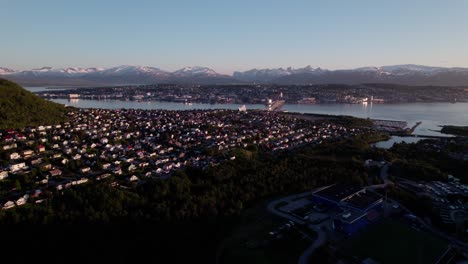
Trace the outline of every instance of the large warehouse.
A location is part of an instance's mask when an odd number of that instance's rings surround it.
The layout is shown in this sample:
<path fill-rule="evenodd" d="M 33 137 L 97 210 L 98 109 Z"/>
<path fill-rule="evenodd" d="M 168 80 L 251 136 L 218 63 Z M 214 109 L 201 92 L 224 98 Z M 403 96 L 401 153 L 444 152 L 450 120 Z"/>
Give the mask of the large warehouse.
<path fill-rule="evenodd" d="M 382 207 L 383 197 L 373 192 L 366 191 L 364 188 L 357 186 L 341 184 L 335 184 L 319 190 L 313 193 L 312 199 L 317 205 L 327 206 L 337 212 L 333 214 L 333 220 L 332 225 L 334 229 L 343 231 L 348 234 L 352 234 L 374 221 L 379 217 Z"/>

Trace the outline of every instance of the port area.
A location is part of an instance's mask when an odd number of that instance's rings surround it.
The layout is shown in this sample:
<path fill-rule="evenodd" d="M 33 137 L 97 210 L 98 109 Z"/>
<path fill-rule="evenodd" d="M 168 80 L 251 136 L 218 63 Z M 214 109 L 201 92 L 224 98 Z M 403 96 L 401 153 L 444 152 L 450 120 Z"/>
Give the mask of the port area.
<path fill-rule="evenodd" d="M 390 134 L 390 135 L 405 136 L 412 135 L 415 130 L 422 122 L 416 122 L 412 127 L 408 127 L 408 122 L 404 121 L 386 120 L 378 119 L 374 119 L 372 120 L 373 124 L 373 128 L 379 131 L 386 132 Z"/>

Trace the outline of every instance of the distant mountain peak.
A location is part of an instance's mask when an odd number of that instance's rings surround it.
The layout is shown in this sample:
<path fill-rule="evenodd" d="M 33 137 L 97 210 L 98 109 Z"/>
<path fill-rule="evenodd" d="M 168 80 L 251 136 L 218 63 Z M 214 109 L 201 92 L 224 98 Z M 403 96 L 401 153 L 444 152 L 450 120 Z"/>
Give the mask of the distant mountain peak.
<path fill-rule="evenodd" d="M 12 69 L 3 67 L 0 67 L 0 74 L 10 74 L 16 72 Z"/>
<path fill-rule="evenodd" d="M 30 70 L 32 71 L 48 71 L 52 70 L 52 67 L 44 66 L 45 67 L 34 69 Z"/>
<path fill-rule="evenodd" d="M 172 72 L 175 76 L 188 77 L 204 75 L 205 76 L 216 76 L 221 75 L 212 69 L 206 67 L 198 66 L 191 66 L 189 67 L 185 67 L 176 71 Z"/>

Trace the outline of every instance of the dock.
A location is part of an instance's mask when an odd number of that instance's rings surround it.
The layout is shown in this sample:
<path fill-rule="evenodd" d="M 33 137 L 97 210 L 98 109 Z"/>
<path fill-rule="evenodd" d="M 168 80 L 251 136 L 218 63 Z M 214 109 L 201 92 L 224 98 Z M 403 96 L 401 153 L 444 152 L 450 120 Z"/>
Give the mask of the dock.
<path fill-rule="evenodd" d="M 412 134 L 417 127 L 423 122 L 420 121 L 416 122 L 416 124 L 409 130 L 409 134 L 410 132 Z"/>

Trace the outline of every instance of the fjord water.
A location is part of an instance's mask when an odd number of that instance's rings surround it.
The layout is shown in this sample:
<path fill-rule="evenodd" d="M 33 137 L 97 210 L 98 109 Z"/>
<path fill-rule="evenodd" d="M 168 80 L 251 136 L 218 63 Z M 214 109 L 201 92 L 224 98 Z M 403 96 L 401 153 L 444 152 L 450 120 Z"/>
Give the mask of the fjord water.
<path fill-rule="evenodd" d="M 409 126 L 413 126 L 417 122 L 423 122 L 416 129 L 414 134 L 421 135 L 425 135 L 440 136 L 439 130 L 441 125 L 468 125 L 468 103 L 407 103 L 403 104 L 307 104 L 285 104 L 282 109 L 290 112 L 323 114 L 336 115 L 345 115 L 366 118 L 407 121 Z M 76 100 L 70 101 L 66 99 L 51 99 L 55 102 L 79 108 L 95 108 L 116 109 L 123 108 L 146 109 L 180 110 L 203 109 L 231 109 L 236 110 L 242 105 L 234 104 L 208 104 L 198 103 L 186 104 L 182 103 L 154 101 L 144 102 L 112 100 Z M 261 104 L 250 104 L 246 105 L 247 109 L 265 109 L 265 106 Z"/>
<path fill-rule="evenodd" d="M 413 126 L 417 122 L 423 122 L 415 129 L 414 134 L 418 135 L 439 136 L 444 135 L 438 132 L 441 125 L 453 125 L 468 126 L 468 103 L 400 103 L 396 104 L 285 104 L 282 109 L 290 112 L 353 116 L 363 118 L 367 118 L 391 120 L 407 121 L 409 126 Z M 181 110 L 202 109 L 229 109 L 236 110 L 242 105 L 234 104 L 210 104 L 196 103 L 188 104 L 173 102 L 152 101 L 148 102 L 144 102 L 113 100 L 78 100 L 70 101 L 66 99 L 52 99 L 52 101 L 63 104 L 81 108 L 96 108 L 115 109 L 124 108 L 147 109 Z M 24 87 L 28 90 L 34 92 L 45 91 L 49 89 L 48 87 Z M 248 104 L 246 109 L 265 109 L 265 106 L 261 104 Z M 67 89 L 67 87 L 56 87 L 53 89 Z"/>

